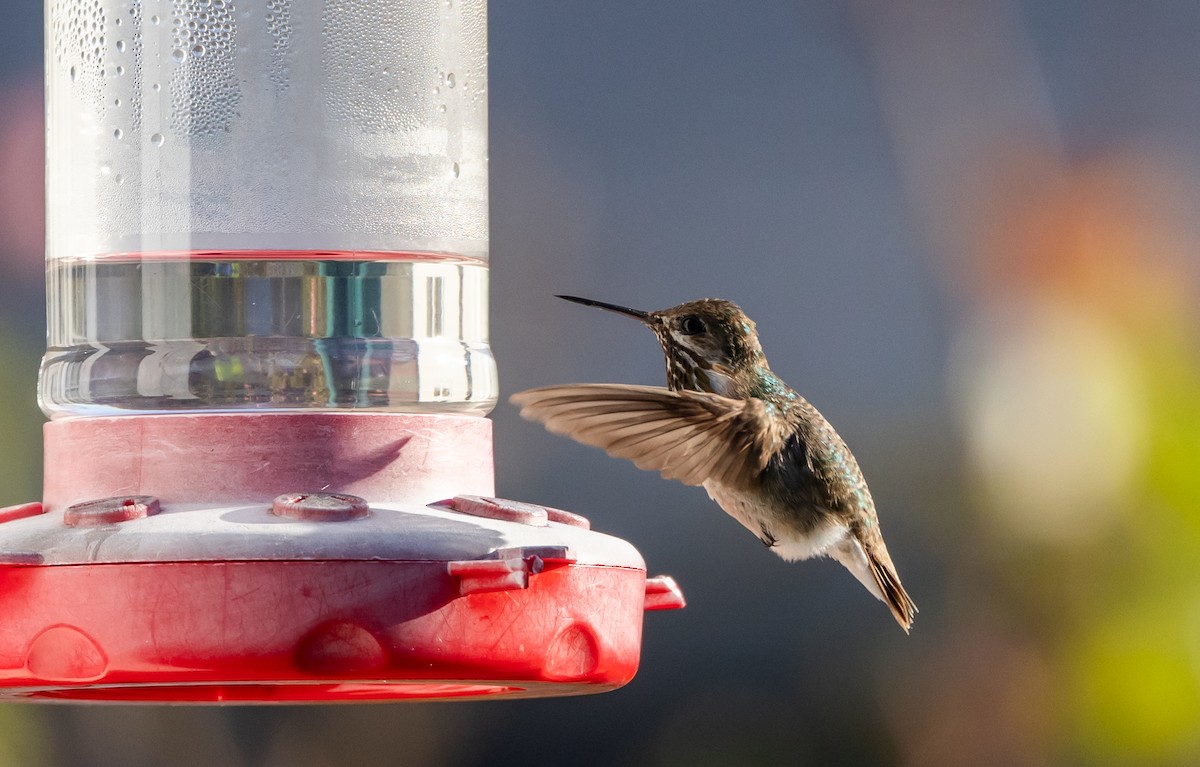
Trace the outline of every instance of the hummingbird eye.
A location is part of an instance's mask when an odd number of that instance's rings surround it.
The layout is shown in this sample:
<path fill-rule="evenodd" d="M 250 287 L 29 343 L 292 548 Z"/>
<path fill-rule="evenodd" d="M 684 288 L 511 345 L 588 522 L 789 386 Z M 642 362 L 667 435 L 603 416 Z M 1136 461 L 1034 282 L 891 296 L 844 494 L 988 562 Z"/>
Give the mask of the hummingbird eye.
<path fill-rule="evenodd" d="M 703 321 L 697 315 L 689 315 L 682 318 L 679 325 L 680 331 L 686 335 L 693 335 L 705 332 L 706 327 Z"/>

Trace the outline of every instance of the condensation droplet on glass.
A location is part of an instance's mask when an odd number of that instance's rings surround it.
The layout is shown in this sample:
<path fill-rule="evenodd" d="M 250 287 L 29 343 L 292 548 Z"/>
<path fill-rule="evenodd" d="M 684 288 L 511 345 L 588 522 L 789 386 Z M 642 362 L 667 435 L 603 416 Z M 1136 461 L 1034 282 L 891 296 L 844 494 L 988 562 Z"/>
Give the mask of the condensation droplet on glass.
<path fill-rule="evenodd" d="M 116 128 L 113 132 L 114 139 L 120 140 L 123 136 L 123 132 L 120 128 Z"/>
<path fill-rule="evenodd" d="M 153 90 L 157 92 L 161 90 L 161 86 L 159 83 L 155 83 L 151 86 Z"/>
<path fill-rule="evenodd" d="M 458 162 L 454 162 L 452 166 L 452 171 L 455 178 L 458 178 L 460 175 L 460 165 Z"/>
<path fill-rule="evenodd" d="M 158 25 L 160 22 L 160 17 L 157 15 L 152 15 L 150 20 L 153 25 Z"/>
<path fill-rule="evenodd" d="M 77 77 L 77 70 L 74 65 L 69 68 L 69 76 L 71 81 L 74 82 Z"/>
<path fill-rule="evenodd" d="M 125 71 L 123 66 L 122 65 L 118 65 L 115 70 L 116 74 L 119 76 L 123 75 Z"/>
<path fill-rule="evenodd" d="M 172 58 L 177 62 L 182 62 L 187 54 L 181 49 L 177 48 L 172 51 Z"/>
<path fill-rule="evenodd" d="M 122 175 L 118 174 L 113 177 L 115 182 L 117 185 L 123 184 L 124 179 Z"/>
<path fill-rule="evenodd" d="M 123 40 L 119 40 L 115 43 L 115 47 L 118 52 L 124 52 L 126 45 Z"/>
<path fill-rule="evenodd" d="M 122 103 L 121 99 L 119 98 L 115 98 L 113 104 L 114 102 L 114 106 L 120 107 Z"/>
<path fill-rule="evenodd" d="M 446 77 L 446 81 L 449 88 L 454 88 L 455 84 L 455 75 L 452 73 L 448 73 Z"/>
<path fill-rule="evenodd" d="M 442 104 L 437 107 L 439 108 L 438 109 L 439 113 L 445 113 L 446 111 L 446 104 Z"/>
<path fill-rule="evenodd" d="M 158 147 L 162 146 L 164 142 L 164 136 L 160 133 L 155 133 L 151 135 L 150 140 L 153 146 Z"/>
<path fill-rule="evenodd" d="M 200 56 L 205 53 L 205 48 L 202 44 L 196 43 L 191 50 L 195 55 Z"/>

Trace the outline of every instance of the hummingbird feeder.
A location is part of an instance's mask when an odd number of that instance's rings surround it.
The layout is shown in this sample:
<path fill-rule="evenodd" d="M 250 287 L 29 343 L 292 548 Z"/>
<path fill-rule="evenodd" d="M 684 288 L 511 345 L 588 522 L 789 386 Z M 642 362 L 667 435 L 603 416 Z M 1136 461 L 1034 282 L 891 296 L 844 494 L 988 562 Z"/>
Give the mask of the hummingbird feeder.
<path fill-rule="evenodd" d="M 684 599 L 670 577 L 647 578 L 643 559 L 630 543 L 589 530 L 588 520 L 569 512 L 494 498 L 490 411 L 498 392 L 487 332 L 487 25 L 485 0 L 387 0 L 333 5 L 314 0 L 46 0 L 48 346 L 38 386 L 46 415 L 44 499 L 0 511 L 0 700 L 276 703 L 567 695 L 615 689 L 637 672 L 644 610 L 682 607 Z"/>

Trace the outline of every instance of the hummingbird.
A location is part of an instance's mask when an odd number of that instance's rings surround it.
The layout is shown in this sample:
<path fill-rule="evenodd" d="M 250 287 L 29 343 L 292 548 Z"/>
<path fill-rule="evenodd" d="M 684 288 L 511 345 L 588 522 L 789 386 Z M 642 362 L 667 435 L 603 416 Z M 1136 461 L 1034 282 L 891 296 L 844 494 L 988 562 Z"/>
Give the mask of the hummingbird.
<path fill-rule="evenodd" d="M 574 384 L 533 388 L 510 396 L 524 418 L 542 422 L 547 429 L 686 484 L 703 486 L 712 500 L 783 559 L 791 562 L 826 555 L 845 566 L 872 594 L 885 603 L 907 633 L 918 609 L 902 586 L 879 528 L 875 506 L 859 465 L 842 438 L 816 408 L 771 371 L 759 341 L 755 323 L 734 303 L 719 299 L 696 300 L 659 311 L 645 311 L 563 294 L 562 299 L 636 318 L 656 334 L 665 356 L 667 387 L 618 384 Z"/>

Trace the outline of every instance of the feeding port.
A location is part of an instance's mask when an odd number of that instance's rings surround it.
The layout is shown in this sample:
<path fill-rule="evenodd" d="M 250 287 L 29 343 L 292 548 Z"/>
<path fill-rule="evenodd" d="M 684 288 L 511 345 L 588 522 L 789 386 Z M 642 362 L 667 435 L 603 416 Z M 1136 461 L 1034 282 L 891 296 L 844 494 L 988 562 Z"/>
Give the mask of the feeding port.
<path fill-rule="evenodd" d="M 324 3 L 318 0 L 46 0 L 48 341 L 37 392 L 46 415 L 44 499 L 0 511 L 0 699 L 261 703 L 557 695 L 613 690 L 637 672 L 643 611 L 683 606 L 670 578 L 649 578 L 638 551 L 570 512 L 494 498 L 490 411 L 499 393 L 487 332 L 487 27 L 484 1 Z"/>

